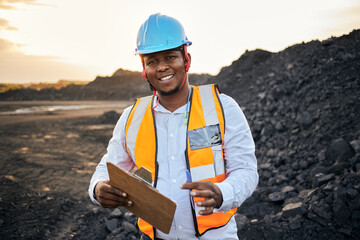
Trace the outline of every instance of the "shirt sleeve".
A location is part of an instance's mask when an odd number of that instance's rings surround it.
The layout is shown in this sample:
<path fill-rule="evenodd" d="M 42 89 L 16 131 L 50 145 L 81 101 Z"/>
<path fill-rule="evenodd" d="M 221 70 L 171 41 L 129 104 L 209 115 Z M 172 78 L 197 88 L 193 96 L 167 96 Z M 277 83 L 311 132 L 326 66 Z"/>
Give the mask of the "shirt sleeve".
<path fill-rule="evenodd" d="M 135 165 L 134 161 L 131 158 L 127 152 L 125 144 L 125 127 L 127 119 L 131 109 L 131 107 L 129 107 L 124 110 L 113 131 L 113 135 L 109 142 L 107 149 L 107 153 L 103 156 L 100 162 L 97 166 L 95 171 L 91 179 L 89 187 L 89 195 L 91 199 L 94 203 L 99 204 L 96 200 L 94 196 L 94 190 L 97 183 L 104 180 L 109 180 L 109 176 L 108 174 L 106 162 L 110 162 L 127 171 L 131 171 Z"/>
<path fill-rule="evenodd" d="M 237 208 L 251 195 L 256 188 L 259 178 L 257 170 L 257 162 L 255 154 L 255 146 L 250 129 L 244 114 L 234 99 L 224 94 L 219 95 L 223 107 L 225 118 L 225 131 L 223 148 L 227 173 L 225 181 L 215 184 L 221 189 L 223 200 L 223 204 L 219 209 L 215 209 L 215 212 L 226 212 L 233 208 Z"/>

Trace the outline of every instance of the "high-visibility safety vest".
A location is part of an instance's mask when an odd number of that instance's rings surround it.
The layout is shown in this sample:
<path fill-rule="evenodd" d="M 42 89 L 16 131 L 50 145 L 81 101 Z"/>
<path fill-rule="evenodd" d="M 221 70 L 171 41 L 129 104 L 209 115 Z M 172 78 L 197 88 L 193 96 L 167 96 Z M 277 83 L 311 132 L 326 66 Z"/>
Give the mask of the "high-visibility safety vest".
<path fill-rule="evenodd" d="M 219 91 L 216 85 L 212 84 L 195 87 L 196 86 L 192 86 L 192 92 L 190 98 L 190 104 L 189 117 L 187 129 L 187 144 L 185 156 L 187 167 L 191 174 L 193 181 L 210 181 L 214 183 L 222 182 L 225 178 L 226 170 L 222 147 L 222 139 L 224 139 L 225 123 L 223 109 L 218 95 Z M 154 113 L 152 109 L 153 102 L 153 96 L 149 96 L 137 99 L 129 115 L 126 125 L 125 136 L 127 151 L 135 163 L 138 168 L 144 167 L 152 172 L 152 179 L 156 188 L 158 170 L 157 153 L 157 142 L 156 127 Z M 194 204 L 192 211 L 196 236 L 199 237 L 209 230 L 219 228 L 227 224 L 230 219 L 236 212 L 236 208 L 225 213 L 217 212 L 210 215 L 198 215 L 199 208 Z M 141 231 L 153 240 L 155 237 L 155 230 L 150 224 L 139 218 L 138 224 Z M 200 138 L 204 138 L 200 141 L 200 146 L 196 147 L 189 136 L 192 131 L 197 133 L 195 135 L 200 133 Z M 218 140 L 207 139 L 208 133 Z M 194 198 L 194 203 L 202 199 Z M 215 129 L 219 129 L 218 134 Z M 203 141 L 204 139 L 209 141 Z"/>

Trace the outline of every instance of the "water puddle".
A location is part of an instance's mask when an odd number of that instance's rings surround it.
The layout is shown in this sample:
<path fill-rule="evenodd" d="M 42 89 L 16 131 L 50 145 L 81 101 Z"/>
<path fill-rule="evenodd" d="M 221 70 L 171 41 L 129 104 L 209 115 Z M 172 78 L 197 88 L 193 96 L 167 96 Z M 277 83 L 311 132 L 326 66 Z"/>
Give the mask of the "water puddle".
<path fill-rule="evenodd" d="M 0 115 L 24 115 L 28 114 L 45 113 L 52 113 L 58 111 L 79 110 L 89 109 L 108 108 L 123 108 L 127 106 L 127 105 L 121 106 L 123 105 L 115 104 L 110 104 L 82 105 L 56 105 L 38 106 L 34 106 L 22 108 L 17 109 L 13 111 L 0 112 Z"/>

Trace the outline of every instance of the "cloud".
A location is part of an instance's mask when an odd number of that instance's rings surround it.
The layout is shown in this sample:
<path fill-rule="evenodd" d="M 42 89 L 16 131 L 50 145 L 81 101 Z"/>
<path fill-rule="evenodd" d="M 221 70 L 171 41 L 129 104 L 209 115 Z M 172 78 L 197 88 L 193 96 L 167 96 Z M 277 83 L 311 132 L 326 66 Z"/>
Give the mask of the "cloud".
<path fill-rule="evenodd" d="M 21 49 L 22 44 L 15 43 L 7 39 L 0 38 L 0 82 L 13 83 L 46 82 L 55 82 L 61 79 L 78 80 L 92 80 L 94 75 L 92 72 L 82 67 L 62 62 L 58 57 L 50 56 L 46 56 L 26 55 Z M 16 4 L 37 5 L 48 6 L 50 5 L 40 4 L 36 2 L 39 0 L 0 0 L 0 9 L 7 10 L 16 10 Z M 0 31 L 13 30 L 18 30 L 17 28 L 11 25 L 7 19 L 0 18 Z"/>
<path fill-rule="evenodd" d="M 8 40 L 0 38 L 0 82 L 13 83 L 46 82 L 56 82 L 61 79 L 78 80 L 92 80 L 94 75 L 92 72 L 82 67 L 61 62 L 59 58 L 52 56 L 44 56 L 26 55 L 19 49 L 19 45 Z"/>
<path fill-rule="evenodd" d="M 16 51 L 16 44 L 15 44 L 12 42 L 6 39 L 4 39 L 0 38 L 0 53 L 5 52 L 9 52 Z"/>
<path fill-rule="evenodd" d="M 36 3 L 37 0 L 0 0 L 0 9 L 11 10 L 16 8 L 13 5 L 17 3 L 21 3 L 31 5 L 43 5 L 41 4 Z"/>
<path fill-rule="evenodd" d="M 0 31 L 5 30 L 19 30 L 15 27 L 11 26 L 7 20 L 2 18 L 0 18 Z"/>
<path fill-rule="evenodd" d="M 73 80 L 88 80 L 90 81 L 94 79 L 95 74 L 90 71 L 78 66 L 56 61 L 57 57 L 40 56 L 26 55 L 19 52 L 0 52 L 0 82 L 7 83 L 21 83 L 54 82 L 62 79 Z"/>

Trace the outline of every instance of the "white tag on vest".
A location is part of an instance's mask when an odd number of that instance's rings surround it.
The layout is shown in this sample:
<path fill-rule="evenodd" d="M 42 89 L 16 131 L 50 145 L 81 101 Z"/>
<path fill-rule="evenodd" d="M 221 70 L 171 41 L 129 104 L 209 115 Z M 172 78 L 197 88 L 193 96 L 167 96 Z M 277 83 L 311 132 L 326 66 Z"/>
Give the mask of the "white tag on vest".
<path fill-rule="evenodd" d="M 195 129 L 188 131 L 188 136 L 191 150 L 195 150 L 219 145 L 222 145 L 222 140 L 219 123 L 215 125 L 211 125 L 200 128 Z"/>

